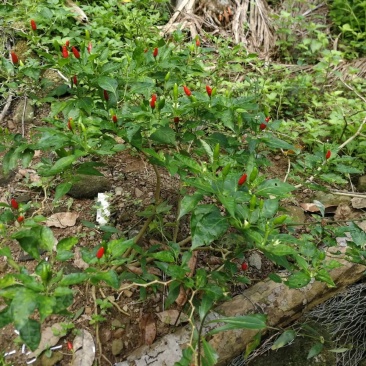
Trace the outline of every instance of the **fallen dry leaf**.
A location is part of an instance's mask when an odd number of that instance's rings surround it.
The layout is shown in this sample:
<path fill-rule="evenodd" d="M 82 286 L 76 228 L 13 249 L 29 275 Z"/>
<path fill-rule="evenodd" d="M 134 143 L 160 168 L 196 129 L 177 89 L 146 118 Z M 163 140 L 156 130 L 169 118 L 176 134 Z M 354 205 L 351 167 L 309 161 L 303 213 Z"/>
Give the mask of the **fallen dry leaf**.
<path fill-rule="evenodd" d="M 74 226 L 79 215 L 77 212 L 61 212 L 54 214 L 49 217 L 46 222 L 46 226 L 51 227 L 65 228 Z"/>
<path fill-rule="evenodd" d="M 188 298 L 186 291 L 183 286 L 180 286 L 180 291 L 178 296 L 175 301 L 175 303 L 179 306 L 183 306 L 186 302 Z"/>
<path fill-rule="evenodd" d="M 319 207 L 314 203 L 301 203 L 300 205 L 304 210 L 304 211 L 316 213 L 321 211 L 320 210 Z M 335 213 L 337 206 L 335 205 L 324 205 L 325 209 L 325 213 L 332 214 L 330 213 Z"/>
<path fill-rule="evenodd" d="M 177 310 L 173 309 L 169 310 L 167 310 L 156 314 L 161 322 L 171 325 L 179 325 L 182 323 L 188 322 L 188 316 L 185 314 Z"/>
<path fill-rule="evenodd" d="M 81 252 L 81 248 L 75 246 L 74 257 L 73 265 L 78 268 L 84 270 L 89 267 L 89 263 L 88 265 L 82 258 Z"/>
<path fill-rule="evenodd" d="M 151 345 L 154 341 L 156 336 L 156 326 L 154 318 L 152 314 L 148 314 L 143 314 L 140 320 L 140 327 L 142 334 L 142 339 L 143 343 L 147 345 Z"/>
<path fill-rule="evenodd" d="M 70 366 L 92 366 L 95 358 L 95 344 L 92 335 L 87 331 L 82 329 L 78 335 L 74 338 L 73 345 L 74 355 Z"/>

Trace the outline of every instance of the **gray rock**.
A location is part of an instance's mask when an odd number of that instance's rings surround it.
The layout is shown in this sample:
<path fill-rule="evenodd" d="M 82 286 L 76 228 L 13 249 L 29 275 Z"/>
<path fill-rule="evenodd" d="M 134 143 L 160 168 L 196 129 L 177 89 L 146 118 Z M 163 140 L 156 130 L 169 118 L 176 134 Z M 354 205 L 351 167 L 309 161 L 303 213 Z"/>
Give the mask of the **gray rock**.
<path fill-rule="evenodd" d="M 0 186 L 5 186 L 11 182 L 15 175 L 15 173 L 14 171 L 10 171 L 9 173 L 5 175 L 3 172 L 3 167 L 4 166 L 0 165 Z"/>
<path fill-rule="evenodd" d="M 366 175 L 359 177 L 358 183 L 357 186 L 357 190 L 360 192 L 366 192 Z"/>
<path fill-rule="evenodd" d="M 34 108 L 30 103 L 28 99 L 26 105 L 25 104 L 25 100 L 21 99 L 17 105 L 14 112 L 13 117 L 13 121 L 18 125 L 22 123 L 23 115 L 24 112 L 24 123 L 28 123 L 32 121 L 34 117 Z M 25 109 L 24 111 L 24 107 L 25 105 Z"/>
<path fill-rule="evenodd" d="M 333 195 L 335 194 L 321 192 L 317 192 L 316 196 L 315 194 L 314 200 L 318 200 L 319 201 L 325 206 L 337 206 L 342 203 L 348 203 L 351 201 L 351 197 L 349 196 Z"/>
<path fill-rule="evenodd" d="M 112 350 L 111 350 L 113 355 L 115 356 L 119 355 L 122 351 L 124 346 L 123 343 L 124 342 L 120 339 L 114 339 L 112 342 Z"/>
<path fill-rule="evenodd" d="M 249 264 L 251 267 L 255 267 L 256 269 L 261 270 L 262 265 L 262 261 L 261 257 L 257 252 L 253 252 L 249 257 L 248 260 Z"/>
<path fill-rule="evenodd" d="M 74 198 L 93 198 L 97 196 L 97 194 L 103 192 L 111 190 L 111 184 L 109 180 L 103 176 L 78 175 L 79 180 L 74 183 L 68 194 L 69 195 Z"/>
<path fill-rule="evenodd" d="M 290 217 L 294 223 L 299 223 L 300 225 L 295 226 L 295 229 L 299 229 L 303 227 L 302 226 L 301 224 L 305 223 L 306 217 L 304 211 L 301 207 L 295 206 L 285 206 L 286 212 Z"/>

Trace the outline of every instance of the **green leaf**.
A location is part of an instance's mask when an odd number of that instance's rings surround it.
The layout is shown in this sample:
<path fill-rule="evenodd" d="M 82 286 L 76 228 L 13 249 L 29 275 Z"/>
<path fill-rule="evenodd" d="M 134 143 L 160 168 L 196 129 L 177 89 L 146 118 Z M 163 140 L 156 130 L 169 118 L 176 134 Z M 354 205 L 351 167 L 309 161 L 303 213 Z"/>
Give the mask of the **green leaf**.
<path fill-rule="evenodd" d="M 107 91 L 112 92 L 115 94 L 118 86 L 118 81 L 109 77 L 103 76 L 101 77 L 99 77 L 97 81 L 98 85 L 103 89 Z"/>
<path fill-rule="evenodd" d="M 189 213 L 196 207 L 198 203 L 202 200 L 203 196 L 203 195 L 197 192 L 190 196 L 187 196 L 189 195 L 184 196 L 181 202 L 180 210 L 178 218 L 178 220 L 185 215 Z"/>
<path fill-rule="evenodd" d="M 319 269 L 315 277 L 318 280 L 324 282 L 329 286 L 327 287 L 336 287 L 336 286 L 328 271 L 324 269 Z"/>
<path fill-rule="evenodd" d="M 279 338 L 278 337 L 270 349 L 275 350 L 276 350 L 283 347 L 288 344 L 292 342 L 295 338 L 296 336 L 296 332 L 292 330 L 287 330 L 281 334 Z"/>
<path fill-rule="evenodd" d="M 58 201 L 58 200 L 66 194 L 68 193 L 72 186 L 72 183 L 68 182 L 64 183 L 62 183 L 57 186 L 56 189 L 55 193 L 54 202 Z"/>
<path fill-rule="evenodd" d="M 192 245 L 192 249 L 202 246 L 209 245 L 213 241 L 219 238 L 223 234 L 225 233 L 229 226 L 227 220 L 222 216 L 220 211 L 218 207 L 211 205 L 201 205 L 196 207 L 192 215 L 191 220 Z"/>
<path fill-rule="evenodd" d="M 258 196 L 261 196 L 268 197 L 271 195 L 277 196 L 275 197 L 279 198 L 283 198 L 287 196 L 287 194 L 295 189 L 293 186 L 280 180 L 276 179 L 269 179 L 271 180 L 267 180 L 258 186 L 256 192 L 254 193 Z"/>
<path fill-rule="evenodd" d="M 34 150 L 29 149 L 25 149 L 23 153 L 22 154 L 21 158 L 22 162 L 22 166 L 25 168 L 28 167 L 28 166 L 32 159 L 34 155 Z"/>
<path fill-rule="evenodd" d="M 180 289 L 181 283 L 173 280 L 170 284 L 169 287 L 168 295 L 165 301 L 166 307 L 167 308 L 169 308 L 171 304 L 175 303 L 174 302 L 177 298 L 180 292 Z"/>
<path fill-rule="evenodd" d="M 69 250 L 73 248 L 73 246 L 77 244 L 78 242 L 78 238 L 74 237 L 69 237 L 60 240 L 57 245 L 57 251 L 62 250 Z"/>
<path fill-rule="evenodd" d="M 204 353 L 204 357 L 202 359 L 202 365 L 205 366 L 215 366 L 218 360 L 218 356 L 213 347 L 203 338 L 202 340 L 202 344 Z"/>
<path fill-rule="evenodd" d="M 283 256 L 288 255 L 295 254 L 297 253 L 295 249 L 292 248 L 287 245 L 281 244 L 272 245 L 274 244 L 270 245 L 268 245 L 265 247 L 266 251 L 278 256 Z"/>
<path fill-rule="evenodd" d="M 1 278 L 0 279 L 0 289 L 3 288 L 5 288 L 14 285 L 16 283 L 16 279 L 15 279 L 14 275 L 10 274 L 7 274 Z"/>
<path fill-rule="evenodd" d="M 261 336 L 262 336 L 261 332 L 258 332 L 253 338 L 253 340 L 249 343 L 247 344 L 244 356 L 245 361 L 249 356 L 260 344 L 261 340 Z"/>
<path fill-rule="evenodd" d="M 127 249 L 131 248 L 134 244 L 134 239 L 124 240 L 126 239 L 117 239 L 109 242 L 107 247 L 107 251 L 111 254 L 112 258 L 116 258 L 120 257 L 125 253 Z"/>
<path fill-rule="evenodd" d="M 161 261 L 164 262 L 170 263 L 174 263 L 175 261 L 175 259 L 172 253 L 167 251 L 163 251 L 159 252 L 150 254 L 151 257 Z"/>
<path fill-rule="evenodd" d="M 213 151 L 210 145 L 205 141 L 200 139 L 201 140 L 199 140 L 206 152 L 209 158 L 211 163 L 213 162 Z"/>
<path fill-rule="evenodd" d="M 347 180 L 343 179 L 339 174 L 331 173 L 327 173 L 329 174 L 322 174 L 318 176 L 324 181 L 330 183 L 344 184 L 348 183 Z"/>
<path fill-rule="evenodd" d="M 193 159 L 184 155 L 180 154 L 174 154 L 175 158 L 180 162 L 184 164 L 184 168 L 188 168 L 192 173 L 197 173 L 201 172 L 201 166 Z"/>
<path fill-rule="evenodd" d="M 40 321 L 43 322 L 49 316 L 53 314 L 53 310 L 56 304 L 56 298 L 42 295 L 38 295 L 38 302 L 39 304 L 38 309 L 40 316 Z"/>
<path fill-rule="evenodd" d="M 78 284 L 83 282 L 87 280 L 89 276 L 88 274 L 84 273 L 70 273 L 72 274 L 65 275 L 58 284 L 60 286 L 68 286 Z"/>
<path fill-rule="evenodd" d="M 318 342 L 319 343 L 314 344 L 309 351 L 307 357 L 307 359 L 310 359 L 320 354 L 323 349 L 324 345 L 322 343 Z"/>
<path fill-rule="evenodd" d="M 21 230 L 12 235 L 12 238 L 17 240 L 22 249 L 35 258 L 38 259 L 40 258 L 39 249 L 38 251 L 39 239 L 39 235 L 30 230 Z"/>
<path fill-rule="evenodd" d="M 40 342 L 41 336 L 41 330 L 40 323 L 33 319 L 27 319 L 27 320 L 22 326 L 17 328 L 20 334 L 21 338 L 31 351 L 35 351 L 37 348 Z"/>
<path fill-rule="evenodd" d="M 11 323 L 13 320 L 11 314 L 10 308 L 9 306 L 4 309 L 0 311 L 0 329 Z"/>
<path fill-rule="evenodd" d="M 52 252 L 54 246 L 56 242 L 56 238 L 54 236 L 53 232 L 50 228 L 46 226 L 42 226 L 41 228 L 40 235 L 40 247 L 50 252 Z"/>
<path fill-rule="evenodd" d="M 342 353 L 350 351 L 350 348 L 345 348 L 345 347 L 343 348 L 337 348 L 328 350 L 329 352 L 338 353 Z"/>
<path fill-rule="evenodd" d="M 78 157 L 74 155 L 70 155 L 62 158 L 57 161 L 50 169 L 44 170 L 40 173 L 43 176 L 47 177 L 54 176 L 60 173 L 65 171 L 77 158 Z"/>
<path fill-rule="evenodd" d="M 24 288 L 19 288 L 14 297 L 12 303 L 11 301 L 10 309 L 14 322 L 15 328 L 19 330 L 28 322 L 29 317 L 37 307 L 38 303 L 38 293 L 28 289 Z"/>
<path fill-rule="evenodd" d="M 311 278 L 309 275 L 303 272 L 298 272 L 289 276 L 287 281 L 285 281 L 285 284 L 291 288 L 300 288 L 304 287 L 310 282 Z"/>
<path fill-rule="evenodd" d="M 262 138 L 261 140 L 269 147 L 275 149 L 296 150 L 296 148 L 292 145 L 282 140 L 275 137 L 272 134 L 270 138 Z"/>
<path fill-rule="evenodd" d="M 216 328 L 208 333 L 211 335 L 216 334 L 223 331 L 238 329 L 242 329 L 263 330 L 267 328 L 266 324 L 267 316 L 263 314 L 255 314 L 251 315 L 241 316 L 236 317 L 232 317 L 216 319 L 209 322 L 209 323 L 220 322 L 226 323 L 226 325 Z"/>
<path fill-rule="evenodd" d="M 95 284 L 96 284 L 100 281 L 104 281 L 109 285 L 114 288 L 119 288 L 120 284 L 120 282 L 117 273 L 113 270 L 111 270 L 107 272 L 101 272 L 91 277 L 91 282 Z"/>
<path fill-rule="evenodd" d="M 150 135 L 150 138 L 154 141 L 164 144 L 176 146 L 176 141 L 175 132 L 173 129 L 168 126 L 160 126 L 155 132 Z"/>
<path fill-rule="evenodd" d="M 79 98 L 76 104 L 77 107 L 85 111 L 89 115 L 90 115 L 94 107 L 93 99 L 89 97 L 79 97 Z"/>

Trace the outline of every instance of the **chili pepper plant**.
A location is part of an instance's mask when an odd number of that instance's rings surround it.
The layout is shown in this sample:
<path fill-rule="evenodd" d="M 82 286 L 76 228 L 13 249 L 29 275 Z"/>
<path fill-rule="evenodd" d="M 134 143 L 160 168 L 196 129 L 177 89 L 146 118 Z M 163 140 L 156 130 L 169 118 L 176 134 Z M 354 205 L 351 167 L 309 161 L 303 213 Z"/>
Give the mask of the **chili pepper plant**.
<path fill-rule="evenodd" d="M 5 256 L 13 271 L 0 279 L 0 295 L 7 305 L 0 313 L 0 327 L 13 322 L 23 341 L 34 351 L 40 342 L 42 322 L 52 314 L 69 315 L 68 310 L 75 296 L 73 286 L 84 283 L 94 286 L 106 285 L 116 289 L 132 286 L 140 287 L 142 300 L 150 288 L 158 292 L 165 284 L 169 290 L 164 306 L 171 306 L 182 290 L 188 295 L 184 310 L 191 315 L 192 337 L 180 365 L 189 365 L 194 358 L 197 364 L 213 365 L 215 358 L 214 350 L 205 339 L 200 337 L 205 318 L 213 306 L 229 296 L 228 287 L 233 280 L 251 283 L 245 272 L 239 273 L 235 260 L 243 261 L 246 252 L 256 248 L 278 267 L 289 271 L 285 280 L 274 273 L 269 277 L 292 288 L 304 287 L 313 279 L 335 286 L 328 272 L 339 264 L 335 261 L 326 262 L 324 253 L 309 236 L 298 237 L 285 230 L 285 225 L 291 221 L 281 208 L 281 200 L 290 197 L 295 187 L 276 178 L 267 178 L 265 152 L 281 149 L 295 149 L 291 144 L 277 137 L 280 121 L 270 118 L 255 86 L 244 94 L 225 86 L 225 76 L 219 68 L 226 62 L 217 57 L 214 49 L 204 48 L 198 40 L 188 41 L 181 31 L 176 31 L 169 40 L 159 38 L 154 34 L 150 37 L 107 41 L 100 30 L 94 30 L 95 22 L 85 26 L 86 31 L 77 26 L 73 39 L 67 40 L 61 34 L 56 21 L 54 28 L 35 14 L 27 22 L 32 25 L 24 35 L 37 57 L 25 56 L 21 64 L 2 57 L 1 62 L 10 82 L 9 88 L 32 90 L 32 84 L 42 79 L 41 73 L 48 68 L 57 69 L 64 81 L 53 94 L 45 97 L 51 104 L 51 114 L 45 119 L 46 126 L 36 128 L 30 140 L 17 135 L 2 142 L 4 152 L 3 167 L 6 174 L 21 162 L 24 167 L 32 164 L 34 152 L 39 149 L 43 154 L 42 159 L 32 168 L 55 189 L 54 200 L 58 200 L 69 192 L 76 174 L 102 175 L 99 169 L 105 156 L 113 156 L 125 150 L 132 151 L 150 164 L 155 174 L 155 189 L 153 202 L 140 213 L 145 223 L 134 238 L 107 239 L 81 250 L 83 260 L 90 266 L 82 273 L 66 274 L 54 264 L 65 262 L 73 257 L 79 239 L 75 236 L 56 239 L 52 230 L 44 225 L 45 216 L 27 214 L 31 204 L 16 204 L 12 201 L 2 203 L 0 256 Z M 222 254 L 225 264 L 209 272 L 199 267 L 193 274 L 188 264 L 191 258 L 203 249 Z M 175 218 L 166 228 L 159 245 L 152 245 L 146 252 L 140 244 L 149 237 L 149 224 L 173 214 Z M 161 174 L 162 170 L 179 180 L 178 199 L 175 207 L 164 201 L 161 195 Z M 38 262 L 32 274 L 15 261 L 6 243 L 13 239 Z M 145 267 L 148 262 L 164 272 L 166 280 L 149 273 Z M 181 220 L 189 220 L 190 234 L 181 239 Z M 137 263 L 141 265 L 143 275 L 135 275 L 128 270 L 128 266 Z M 265 316 L 256 316 L 257 330 L 265 329 Z M 323 166 L 336 157 L 326 152 Z M 68 98 L 58 99 L 56 93 L 66 93 Z M 39 249 L 46 250 L 47 261 L 39 253 Z M 46 35 L 46 31 L 54 35 L 52 43 Z M 229 245 L 224 244 L 229 233 L 232 239 Z M 35 102 L 43 100 L 33 95 Z M 194 322 L 197 315 L 200 325 Z"/>

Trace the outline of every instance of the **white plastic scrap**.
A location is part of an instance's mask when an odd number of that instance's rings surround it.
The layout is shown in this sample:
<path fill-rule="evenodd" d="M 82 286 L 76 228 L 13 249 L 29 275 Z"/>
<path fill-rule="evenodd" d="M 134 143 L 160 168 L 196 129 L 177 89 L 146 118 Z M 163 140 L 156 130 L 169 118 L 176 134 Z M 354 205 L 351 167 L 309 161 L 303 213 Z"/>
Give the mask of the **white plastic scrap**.
<path fill-rule="evenodd" d="M 51 351 L 56 350 L 62 348 L 62 345 L 58 345 L 58 346 L 51 347 L 50 350 L 53 350 Z"/>
<path fill-rule="evenodd" d="M 9 356 L 16 353 L 16 350 L 11 350 L 13 351 L 7 352 L 3 355 L 6 356 L 4 357 Z"/>
<path fill-rule="evenodd" d="M 21 351 L 23 355 L 25 353 L 25 349 L 26 345 L 24 344 L 23 343 Z"/>
<path fill-rule="evenodd" d="M 96 220 L 100 225 L 104 225 L 107 224 L 110 214 L 108 198 L 108 195 L 104 193 L 98 193 L 97 203 L 98 203 L 100 208 L 97 209 L 97 213 Z"/>
<path fill-rule="evenodd" d="M 36 357 L 32 359 L 31 360 L 26 362 L 26 364 L 30 364 L 34 363 L 37 359 Z"/>

